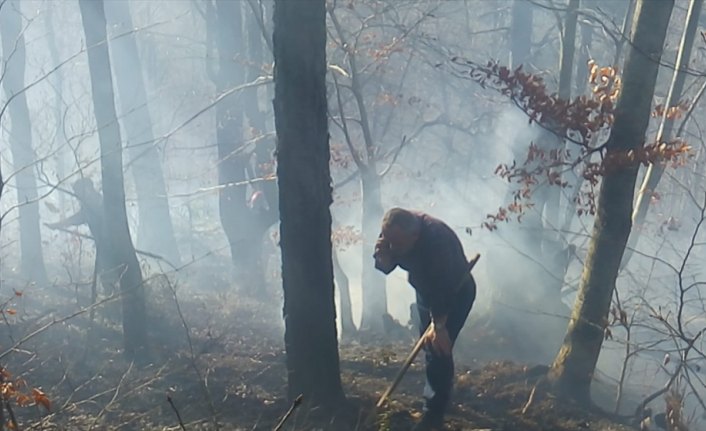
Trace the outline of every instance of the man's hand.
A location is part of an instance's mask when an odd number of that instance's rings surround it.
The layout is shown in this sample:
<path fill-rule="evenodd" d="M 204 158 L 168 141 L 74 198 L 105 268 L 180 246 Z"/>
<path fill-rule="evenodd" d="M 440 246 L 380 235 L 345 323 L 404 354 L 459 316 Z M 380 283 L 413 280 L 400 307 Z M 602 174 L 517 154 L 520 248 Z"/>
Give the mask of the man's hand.
<path fill-rule="evenodd" d="M 387 274 L 393 270 L 396 265 L 394 264 L 390 249 L 390 245 L 387 241 L 382 238 L 379 238 L 376 243 L 375 247 L 375 251 L 373 256 L 375 260 L 375 267 L 383 272 Z"/>
<path fill-rule="evenodd" d="M 452 345 L 450 337 L 444 321 L 444 323 L 436 322 L 431 322 L 432 329 L 427 336 L 427 342 L 438 355 L 445 356 L 450 356 L 452 351 Z"/>

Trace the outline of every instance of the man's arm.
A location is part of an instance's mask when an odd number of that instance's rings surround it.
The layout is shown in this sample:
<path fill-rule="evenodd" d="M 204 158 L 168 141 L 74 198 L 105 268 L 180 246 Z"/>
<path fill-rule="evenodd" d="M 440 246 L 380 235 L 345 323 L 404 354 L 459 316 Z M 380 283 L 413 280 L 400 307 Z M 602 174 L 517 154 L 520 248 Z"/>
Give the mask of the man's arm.
<path fill-rule="evenodd" d="M 86 223 L 85 216 L 83 210 L 80 211 L 55 223 L 47 223 L 46 226 L 53 229 L 60 228 L 65 228 L 71 226 L 77 226 Z"/>

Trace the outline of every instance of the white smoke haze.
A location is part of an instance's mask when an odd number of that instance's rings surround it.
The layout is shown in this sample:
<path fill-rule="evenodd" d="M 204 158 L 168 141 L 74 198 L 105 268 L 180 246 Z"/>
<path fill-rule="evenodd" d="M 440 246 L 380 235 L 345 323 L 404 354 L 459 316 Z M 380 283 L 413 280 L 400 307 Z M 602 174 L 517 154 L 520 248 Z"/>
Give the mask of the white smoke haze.
<path fill-rule="evenodd" d="M 447 60 L 445 51 L 482 61 L 508 58 L 509 4 L 475 0 L 470 14 L 460 2 L 442 2 L 432 18 L 420 25 L 398 51 L 367 62 L 399 29 L 390 24 L 358 52 L 366 78 L 363 92 L 378 157 L 377 172 L 389 170 L 381 180 L 382 210 L 397 206 L 426 212 L 447 222 L 461 239 L 468 259 L 479 252 L 482 258 L 472 272 L 477 284 L 477 299 L 461 337 L 462 361 L 500 359 L 549 364 L 561 345 L 580 281 L 593 227 L 593 216 L 574 217 L 567 232 L 550 232 L 562 246 L 576 246 L 559 290 L 549 291 L 555 275 L 549 261 L 527 252 L 536 246 L 528 236 L 529 222 L 512 220 L 491 231 L 482 226 L 489 216 L 510 202 L 513 185 L 495 173 L 497 165 L 524 162 L 529 144 L 544 138 L 544 132 L 506 98 L 434 66 Z M 268 228 L 262 246 L 266 280 L 255 299 L 247 296 L 248 281 L 234 271 L 227 237 L 219 219 L 218 124 L 214 102 L 219 95 L 212 76 L 217 57 L 212 40 L 207 40 L 206 1 L 129 1 L 141 65 L 132 65 L 142 71 L 155 142 L 137 144 L 156 147 L 163 171 L 171 218 L 183 269 L 169 273 L 178 297 L 204 306 L 203 314 L 187 315 L 186 322 L 227 318 L 232 326 L 199 328 L 210 337 L 237 331 L 235 309 L 242 306 L 263 311 L 274 328 L 281 328 L 283 298 L 277 222 Z M 100 154 L 81 19 L 77 2 L 21 1 L 27 57 L 25 82 L 40 81 L 25 93 L 30 113 L 33 157 L 40 162 L 28 168 L 36 175 L 43 250 L 50 284 L 41 286 L 22 277 L 15 162 L 9 145 L 14 123 L 7 111 L 0 120 L 0 168 L 7 183 L 0 200 L 0 302 L 22 289 L 22 319 L 30 320 L 89 303 L 95 249 L 91 240 L 44 226 L 79 210 L 78 202 L 70 193 L 73 181 L 87 176 L 101 189 Z M 596 375 L 598 400 L 612 411 L 616 386 L 624 372 L 625 395 L 620 413 L 631 414 L 636 402 L 664 386 L 680 362 L 674 330 L 680 309 L 687 335 L 698 338 L 694 344 L 693 375 L 706 381 L 705 303 L 702 294 L 706 279 L 706 227 L 691 239 L 701 217 L 698 205 L 704 205 L 706 148 L 700 141 L 699 123 L 704 109 L 698 104 L 683 134 L 693 143 L 694 156 L 686 168 L 668 168 L 642 230 L 637 250 L 616 281 L 619 300 L 631 323 L 630 341 L 621 325 L 614 325 L 599 358 Z M 345 73 L 329 70 L 328 83 L 331 144 L 347 163 L 332 162 L 331 173 L 335 186 L 357 172 L 340 125 L 341 114 L 332 73 L 336 73 L 354 147 L 363 155 L 365 144 L 355 100 L 349 89 L 350 64 L 338 46 L 331 42 L 327 61 Z M 550 92 L 557 85 L 559 44 L 555 15 L 543 10 L 535 13 L 533 44 L 543 44 L 532 59 L 532 69 L 546 78 Z M 338 251 L 338 259 L 349 280 L 354 324 L 361 325 L 363 268 L 373 264 L 372 252 L 358 240 Z M 363 226 L 360 178 L 356 177 L 335 190 L 331 211 L 335 226 L 349 226 L 359 233 Z M 416 297 L 404 271 L 397 269 L 385 278 L 388 313 L 406 326 Z M 267 135 L 248 149 L 274 146 L 273 84 L 258 86 L 256 103 L 264 118 L 264 131 L 243 120 L 242 142 L 263 134 Z M 134 244 L 143 240 L 133 167 L 125 150 L 125 188 L 129 226 Z M 665 96 L 681 25 L 676 23 L 670 33 L 655 101 L 659 104 Z M 623 13 L 612 0 L 585 5 L 613 32 Z M 399 2 L 406 15 L 386 17 L 388 23 L 409 25 L 423 15 L 428 2 Z M 600 65 L 612 64 L 613 38 L 595 33 L 591 53 Z M 262 40 L 263 64 L 251 65 L 246 49 L 232 60 L 270 77 L 273 54 Z M 146 278 L 171 270 L 162 260 L 139 256 Z M 177 319 L 171 290 L 153 288 L 154 300 L 167 298 L 159 312 Z M 498 337 L 497 347 L 478 352 L 471 341 L 485 333 Z M 342 14 L 342 23 L 351 33 L 360 28 L 355 13 Z M 266 34 L 271 34 L 271 1 L 263 1 Z M 697 49 L 691 59 L 695 70 L 703 67 L 703 50 Z M 692 396 L 684 400 L 688 411 L 699 411 L 700 400 Z M 268 180 L 248 186 L 244 194 L 249 199 Z M 184 327 L 176 325 L 167 331 L 170 337 L 183 337 Z M 700 83 L 695 76 L 688 81 L 691 96 Z M 562 190 L 561 214 L 572 190 Z M 365 2 L 352 2 L 367 13 L 374 8 Z M 48 309 L 33 310 L 43 300 L 53 303 Z M 244 96 L 238 95 L 243 112 L 250 106 Z M 683 20 L 684 12 L 678 7 L 672 21 Z M 251 17 L 249 8 L 243 7 L 244 25 Z M 123 123 L 123 146 L 131 145 Z M 653 138 L 657 120 L 651 122 L 648 139 Z M 87 236 L 87 226 L 71 229 Z M 61 60 L 67 63 L 44 78 Z M 56 56 L 50 51 L 49 38 L 56 44 Z M 404 136 L 409 140 L 395 157 Z M 706 399 L 702 384 L 695 393 Z M 631 355 L 624 370 L 627 344 Z M 680 302 L 680 287 L 689 289 Z M 0 104 L 8 99 L 3 89 Z M 239 75 L 237 84 L 249 81 Z M 3 52 L 0 65 L 9 57 Z"/>

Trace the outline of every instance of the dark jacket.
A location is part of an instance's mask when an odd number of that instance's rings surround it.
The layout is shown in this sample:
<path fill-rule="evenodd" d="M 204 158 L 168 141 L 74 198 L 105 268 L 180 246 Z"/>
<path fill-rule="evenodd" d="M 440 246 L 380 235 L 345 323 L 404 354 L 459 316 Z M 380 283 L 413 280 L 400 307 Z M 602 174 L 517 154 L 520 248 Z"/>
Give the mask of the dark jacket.
<path fill-rule="evenodd" d="M 469 273 L 468 263 L 461 243 L 458 237 L 450 227 L 442 221 L 429 215 L 420 212 L 416 214 L 423 220 L 420 235 L 412 250 L 403 256 L 396 257 L 393 263 L 393 269 L 397 266 L 407 271 L 409 283 L 414 287 L 419 295 L 430 308 L 433 316 L 442 316 L 447 314 L 457 293 L 466 282 L 470 288 L 475 289 L 475 284 Z"/>

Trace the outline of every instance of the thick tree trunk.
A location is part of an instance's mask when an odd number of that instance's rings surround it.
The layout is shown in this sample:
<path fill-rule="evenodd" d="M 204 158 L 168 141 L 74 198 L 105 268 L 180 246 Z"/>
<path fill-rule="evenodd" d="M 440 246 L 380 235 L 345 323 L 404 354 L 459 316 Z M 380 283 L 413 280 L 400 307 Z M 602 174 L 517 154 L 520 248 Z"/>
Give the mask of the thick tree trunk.
<path fill-rule="evenodd" d="M 569 324 L 567 334 L 550 372 L 550 380 L 558 391 L 578 400 L 586 402 L 590 401 L 590 385 L 603 340 L 607 319 L 621 260 L 631 227 L 632 201 L 638 168 L 636 164 L 624 166 L 612 166 L 608 163 L 608 169 L 602 180 L 592 238 L 584 268 L 580 289 Z M 638 0 L 636 7 L 636 15 L 630 37 L 631 43 L 624 69 L 623 88 L 616 107 L 615 122 L 608 141 L 606 159 L 640 148 L 643 144 L 650 115 L 652 98 L 665 37 L 673 5 L 673 0 Z"/>
<path fill-rule="evenodd" d="M 85 34 L 95 116 L 100 143 L 103 198 L 103 214 L 105 234 L 109 250 L 109 267 L 118 274 L 122 304 L 123 326 L 125 353 L 133 357 L 141 353 L 146 346 L 146 315 L 142 274 L 129 231 L 125 201 L 121 139 L 114 101 L 113 86 L 108 48 L 103 0 L 78 0 Z"/>
<path fill-rule="evenodd" d="M 273 41 L 275 64 L 275 93 L 274 106 L 277 137 L 277 167 L 281 221 L 280 228 L 284 298 L 285 342 L 287 354 L 288 394 L 291 399 L 301 394 L 313 403 L 332 407 L 344 399 L 340 378 L 333 279 L 330 205 L 333 201 L 329 165 L 330 154 L 327 118 L 327 103 L 325 82 L 326 70 L 326 19 L 325 0 L 314 0 L 303 2 L 275 0 Z"/>
<path fill-rule="evenodd" d="M 139 216 L 139 225 L 137 237 L 138 248 L 159 254 L 175 265 L 180 264 L 180 257 L 171 219 L 169 205 L 160 156 L 155 143 L 142 69 L 134 34 L 128 34 L 109 40 L 110 51 L 120 105 L 121 122 L 126 137 L 131 168 L 135 183 Z M 110 36 L 130 32 L 133 28 L 128 2 L 124 0 L 111 0 L 105 2 L 107 21 L 111 29 Z"/>
<path fill-rule="evenodd" d="M 674 119 L 667 116 L 668 108 L 676 106 L 681 99 L 687 75 L 685 71 L 689 65 L 691 52 L 698 27 L 700 14 L 703 4 L 703 0 L 691 0 L 687 14 L 686 23 L 683 32 L 676 60 L 677 67 L 674 72 L 665 106 L 665 114 L 662 118 L 656 137 L 656 142 L 669 142 L 673 137 Z M 637 245 L 648 210 L 651 199 L 660 181 L 666 167 L 665 163 L 652 163 L 648 167 L 636 198 L 632 218 L 632 223 L 637 229 L 632 231 L 628 244 L 628 249 L 623 259 L 622 267 L 626 266 L 633 254 L 632 252 Z"/>
<path fill-rule="evenodd" d="M 29 110 L 24 90 L 25 56 L 25 41 L 23 36 L 19 1 L 13 0 L 7 2 L 0 11 L 0 37 L 2 41 L 2 54 L 5 61 L 3 73 L 1 78 L 8 104 L 8 111 L 12 121 L 9 137 L 15 176 L 19 213 L 21 273 L 27 280 L 42 284 L 48 283 L 42 250 L 37 186 L 34 171 L 35 158 L 32 143 L 32 134 Z"/>

